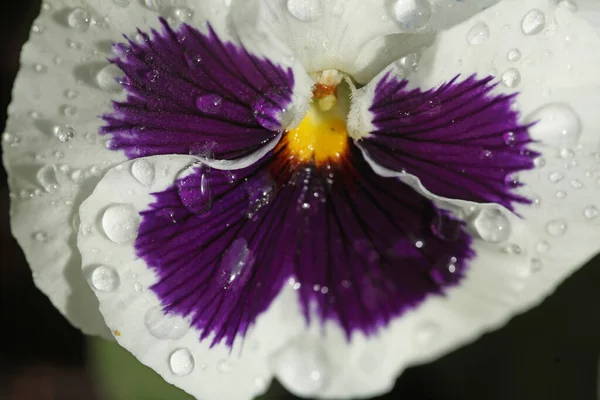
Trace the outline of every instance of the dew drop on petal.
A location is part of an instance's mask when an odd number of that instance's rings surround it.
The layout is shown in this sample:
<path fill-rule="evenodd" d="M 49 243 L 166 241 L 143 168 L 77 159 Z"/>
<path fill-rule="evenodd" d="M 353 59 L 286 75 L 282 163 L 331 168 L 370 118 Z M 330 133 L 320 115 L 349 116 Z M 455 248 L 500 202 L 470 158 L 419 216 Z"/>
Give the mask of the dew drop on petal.
<path fill-rule="evenodd" d="M 481 45 L 488 41 L 490 33 L 489 28 L 487 24 L 483 22 L 478 22 L 467 32 L 467 40 L 469 44 L 474 45 Z"/>
<path fill-rule="evenodd" d="M 321 391 L 328 385 L 330 377 L 330 363 L 323 350 L 318 343 L 308 340 L 299 340 L 291 344 L 274 355 L 271 361 L 273 368 L 276 373 L 278 378 L 285 386 L 290 388 L 294 392 L 301 396 L 311 396 Z"/>
<path fill-rule="evenodd" d="M 33 235 L 33 239 L 38 242 L 43 243 L 47 242 L 48 238 L 48 234 L 44 232 L 40 231 L 39 232 L 35 232 Z"/>
<path fill-rule="evenodd" d="M 102 226 L 107 237 L 115 243 L 123 244 L 132 242 L 138 237 L 138 230 L 140 223 L 140 215 L 131 204 L 117 204 L 108 207 L 105 211 L 102 218 Z"/>
<path fill-rule="evenodd" d="M 535 273 L 540 271 L 543 267 L 543 263 L 539 258 L 535 258 L 531 260 L 531 272 Z"/>
<path fill-rule="evenodd" d="M 155 179 L 155 173 L 156 175 L 154 164 L 147 160 L 140 159 L 135 161 L 132 165 L 131 169 L 132 175 L 138 182 L 145 186 L 151 186 Z"/>
<path fill-rule="evenodd" d="M 393 17 L 402 27 L 404 29 L 411 31 L 417 31 L 427 26 L 432 16 L 432 10 L 429 0 L 395 0 L 392 5 L 392 13 Z"/>
<path fill-rule="evenodd" d="M 75 131 L 71 126 L 65 125 L 57 125 L 53 127 L 53 132 L 56 138 L 57 138 L 62 142 L 67 142 L 71 140 L 75 135 Z"/>
<path fill-rule="evenodd" d="M 245 268 L 252 265 L 254 260 L 252 252 L 248 247 L 247 241 L 241 238 L 237 238 L 231 245 L 224 255 L 221 262 L 221 266 L 227 275 L 228 283 L 231 284 L 243 274 Z"/>
<path fill-rule="evenodd" d="M 213 94 L 210 94 L 201 96 L 196 99 L 196 107 L 201 111 L 208 114 L 216 114 L 221 107 L 223 99 L 221 96 Z"/>
<path fill-rule="evenodd" d="M 435 323 L 431 322 L 425 322 L 417 326 L 415 332 L 415 341 L 417 345 L 425 347 L 431 345 L 432 342 L 439 336 L 441 329 L 439 325 Z"/>
<path fill-rule="evenodd" d="M 151 309 L 146 313 L 145 320 L 145 324 L 151 334 L 158 339 L 179 339 L 183 338 L 190 327 L 190 323 L 185 319 L 169 311 L 164 311 L 160 305 Z"/>
<path fill-rule="evenodd" d="M 531 138 L 544 144 L 557 148 L 570 148 L 577 144 L 582 132 L 582 125 L 579 116 L 569 105 L 562 103 L 552 103 L 544 106 L 537 110 L 527 117 L 525 123 L 530 124 L 536 123 L 529 130 Z"/>
<path fill-rule="evenodd" d="M 589 205 L 591 206 L 587 206 L 584 210 L 584 215 L 586 219 L 591 220 L 592 220 L 598 217 L 599 211 L 597 207 L 593 205 Z"/>
<path fill-rule="evenodd" d="M 557 237 L 564 235 L 567 231 L 568 227 L 568 225 L 566 221 L 562 219 L 556 219 L 549 221 L 546 225 L 546 231 L 549 235 Z"/>
<path fill-rule="evenodd" d="M 89 29 L 90 23 L 90 17 L 89 13 L 85 10 L 81 8 L 75 8 L 68 14 L 67 18 L 67 22 L 70 27 L 80 31 L 85 31 Z"/>
<path fill-rule="evenodd" d="M 113 64 L 109 64 L 103 68 L 97 73 L 96 78 L 99 87 L 103 90 L 110 93 L 117 93 L 122 92 L 123 88 L 119 82 L 123 75 L 123 73 L 119 67 Z"/>
<path fill-rule="evenodd" d="M 297 19 L 301 21 L 306 22 L 315 21 L 322 17 L 323 13 L 323 6 L 321 0 L 287 0 L 287 9 L 290 14 Z"/>
<path fill-rule="evenodd" d="M 510 49 L 507 55 L 507 59 L 511 62 L 517 62 L 521 59 L 522 55 L 520 50 L 516 48 Z"/>
<path fill-rule="evenodd" d="M 172 12 L 173 17 L 178 20 L 182 22 L 188 22 L 192 20 L 194 14 L 192 10 L 188 8 L 184 7 L 180 8 L 174 8 Z"/>
<path fill-rule="evenodd" d="M 111 267 L 103 265 L 101 265 L 94 268 L 89 279 L 89 280 L 93 288 L 98 291 L 107 293 L 115 290 L 120 284 L 120 279 L 119 275 L 115 269 Z"/>
<path fill-rule="evenodd" d="M 540 33 L 544 29 L 546 21 L 545 14 L 541 10 L 537 9 L 533 9 L 526 14 L 523 19 L 521 25 L 522 31 L 527 35 L 534 35 Z"/>
<path fill-rule="evenodd" d="M 218 179 L 217 175 L 223 172 L 211 168 L 205 165 L 199 165 L 193 164 L 181 173 L 176 182 L 179 196 L 184 206 L 190 211 L 196 214 L 203 214 L 208 212 L 212 209 L 213 203 L 213 178 Z"/>
<path fill-rule="evenodd" d="M 217 361 L 217 371 L 223 374 L 226 374 L 231 373 L 232 369 L 232 365 L 231 364 L 228 360 L 224 359 Z"/>
<path fill-rule="evenodd" d="M 49 193 L 53 193 L 57 191 L 59 186 L 57 179 L 55 166 L 50 165 L 46 165 L 39 170 L 37 174 L 37 178 L 41 186 Z"/>
<path fill-rule="evenodd" d="M 506 87 L 511 88 L 517 87 L 520 84 L 521 80 L 521 75 L 518 69 L 514 68 L 509 68 L 502 74 L 501 79 L 502 82 Z"/>
<path fill-rule="evenodd" d="M 172 352 L 169 358 L 169 365 L 171 370 L 175 375 L 180 377 L 189 375 L 193 371 L 195 366 L 195 362 L 193 356 L 189 350 L 184 348 L 180 348 Z"/>
<path fill-rule="evenodd" d="M 550 248 L 550 244 L 546 241 L 541 241 L 536 244 L 535 249 L 537 253 L 542 254 L 546 253 Z"/>
<path fill-rule="evenodd" d="M 503 212 L 497 209 L 484 208 L 479 213 L 473 222 L 473 224 L 477 232 L 482 239 L 489 242 L 496 243 L 506 241 L 510 237 L 511 231 L 511 227 L 510 222 Z"/>

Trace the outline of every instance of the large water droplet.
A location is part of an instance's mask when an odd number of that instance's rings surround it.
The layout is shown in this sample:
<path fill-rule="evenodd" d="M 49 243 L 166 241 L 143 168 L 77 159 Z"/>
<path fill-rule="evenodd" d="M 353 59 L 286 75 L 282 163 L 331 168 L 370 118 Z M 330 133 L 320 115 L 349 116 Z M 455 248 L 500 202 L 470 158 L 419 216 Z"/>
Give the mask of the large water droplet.
<path fill-rule="evenodd" d="M 132 165 L 131 170 L 133 177 L 140 182 L 143 186 L 151 186 L 155 179 L 155 167 L 151 162 L 146 160 L 141 159 L 135 161 Z"/>
<path fill-rule="evenodd" d="M 232 244 L 229 249 L 225 253 L 221 262 L 221 266 L 227 275 L 228 283 L 231 284 L 242 275 L 246 267 L 251 266 L 254 260 L 252 253 L 248 247 L 248 243 L 243 238 L 237 238 Z"/>
<path fill-rule="evenodd" d="M 184 348 L 180 348 L 171 353 L 169 360 L 169 365 L 172 372 L 176 375 L 182 377 L 190 374 L 194 370 L 195 364 L 193 356 L 189 350 Z"/>
<path fill-rule="evenodd" d="M 119 274 L 117 272 L 114 268 L 102 265 L 95 267 L 92 272 L 89 280 L 93 288 L 98 291 L 107 293 L 115 290 L 119 286 L 120 282 Z"/>
<path fill-rule="evenodd" d="M 526 124 L 536 123 L 529 130 L 531 138 L 553 147 L 560 148 L 564 148 L 573 147 L 578 141 L 582 132 L 582 127 L 580 119 L 576 112 L 568 105 L 562 103 L 552 103 L 541 107 L 526 118 Z"/>
<path fill-rule="evenodd" d="M 328 384 L 330 377 L 330 362 L 326 357 L 325 353 L 318 343 L 307 339 L 297 341 L 275 354 L 271 361 L 273 368 L 276 372 L 278 378 L 283 384 L 294 392 L 301 396 L 310 396 L 323 390 Z"/>
<path fill-rule="evenodd" d="M 85 10 L 81 8 L 75 8 L 68 14 L 67 18 L 67 22 L 70 27 L 78 30 L 83 31 L 89 29 L 90 23 L 90 17 L 89 13 Z"/>
<path fill-rule="evenodd" d="M 584 210 L 584 215 L 586 219 L 590 220 L 595 219 L 598 217 L 599 213 L 599 211 L 597 207 L 593 205 L 589 205 L 591 206 L 587 206 Z"/>
<path fill-rule="evenodd" d="M 223 99 L 221 96 L 214 94 L 210 94 L 201 96 L 196 99 L 196 105 L 199 110 L 205 113 L 210 114 L 216 114 L 220 110 L 222 103 Z"/>
<path fill-rule="evenodd" d="M 71 140 L 75 135 L 75 131 L 71 126 L 65 125 L 56 125 L 53 129 L 54 135 L 62 142 L 67 142 Z"/>
<path fill-rule="evenodd" d="M 117 93 L 122 92 L 123 88 L 119 82 L 122 77 L 123 77 L 123 73 L 120 68 L 113 64 L 109 64 L 99 71 L 96 77 L 97 82 L 99 87 L 103 90 L 107 92 L 113 93 Z"/>
<path fill-rule="evenodd" d="M 50 165 L 46 165 L 39 170 L 37 174 L 37 178 L 43 188 L 49 193 L 53 193 L 57 191 L 59 186 L 57 179 L 55 166 Z"/>
<path fill-rule="evenodd" d="M 486 42 L 489 38 L 490 33 L 489 28 L 487 24 L 483 22 L 478 22 L 467 32 L 467 40 L 469 44 L 474 45 L 480 45 Z"/>
<path fill-rule="evenodd" d="M 107 208 L 102 217 L 102 226 L 107 237 L 115 243 L 123 244 L 132 242 L 138 237 L 138 230 L 140 223 L 140 215 L 131 204 L 116 204 Z"/>
<path fill-rule="evenodd" d="M 567 231 L 568 227 L 568 225 L 566 221 L 562 219 L 558 219 L 550 221 L 546 224 L 546 232 L 552 236 L 556 236 L 556 237 L 564 235 Z"/>
<path fill-rule="evenodd" d="M 287 0 L 287 7 L 288 11 L 292 16 L 301 21 L 306 22 L 314 21 L 322 17 L 323 13 L 323 6 L 320 0 Z"/>
<path fill-rule="evenodd" d="M 217 180 L 222 172 L 201 164 L 196 164 L 189 167 L 181 173 L 176 182 L 179 196 L 183 204 L 187 209 L 196 214 L 201 214 L 209 212 L 212 208 L 213 204 L 213 182 Z"/>
<path fill-rule="evenodd" d="M 541 10 L 537 9 L 533 9 L 526 14 L 523 19 L 521 24 L 522 30 L 526 35 L 534 35 L 540 33 L 544 29 L 546 20 L 545 15 Z"/>
<path fill-rule="evenodd" d="M 165 311 L 160 306 L 151 309 L 146 313 L 145 320 L 145 324 L 151 334 L 159 339 L 179 339 L 183 338 L 190 327 L 189 321 L 171 312 Z"/>
<path fill-rule="evenodd" d="M 507 87 L 512 88 L 516 87 L 520 84 L 521 80 L 521 75 L 518 69 L 514 68 L 509 68 L 502 74 L 501 79 L 502 83 Z"/>
<path fill-rule="evenodd" d="M 422 29 L 427 26 L 431 18 L 432 14 L 431 4 L 430 4 L 429 0 L 396 0 L 392 6 L 392 14 L 395 20 L 401 25 L 403 29 L 410 31 L 416 31 Z"/>
<path fill-rule="evenodd" d="M 500 209 L 483 208 L 472 223 L 481 238 L 486 241 L 494 243 L 497 243 L 505 241 L 510 237 L 511 231 L 511 226 L 509 220 Z"/>

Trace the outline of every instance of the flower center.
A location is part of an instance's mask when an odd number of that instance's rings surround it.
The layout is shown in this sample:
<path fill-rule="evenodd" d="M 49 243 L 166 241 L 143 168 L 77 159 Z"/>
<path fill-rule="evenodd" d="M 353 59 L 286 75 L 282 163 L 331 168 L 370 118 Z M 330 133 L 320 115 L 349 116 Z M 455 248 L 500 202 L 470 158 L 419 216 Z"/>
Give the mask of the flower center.
<path fill-rule="evenodd" d="M 298 127 L 287 132 L 286 137 L 288 155 L 297 162 L 306 163 L 313 163 L 317 166 L 333 163 L 339 163 L 349 148 L 349 141 L 346 120 L 349 108 L 350 91 L 348 85 L 342 81 L 342 76 L 338 71 L 330 70 L 321 73 L 313 91 L 313 99 L 310 109 Z"/>

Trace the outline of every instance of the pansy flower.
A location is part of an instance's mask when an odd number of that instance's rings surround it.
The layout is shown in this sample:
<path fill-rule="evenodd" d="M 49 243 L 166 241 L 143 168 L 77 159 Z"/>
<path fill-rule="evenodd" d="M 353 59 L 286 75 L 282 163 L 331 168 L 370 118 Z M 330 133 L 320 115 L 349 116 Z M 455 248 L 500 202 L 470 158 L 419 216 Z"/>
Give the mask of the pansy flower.
<path fill-rule="evenodd" d="M 297 395 L 325 398 L 369 397 L 389 390 L 402 369 L 439 356 L 505 323 L 510 317 L 538 303 L 566 277 L 599 251 L 600 38 L 593 1 L 485 0 L 58 0 L 44 2 L 23 53 L 3 144 L 12 195 L 12 228 L 32 268 L 36 284 L 71 322 L 85 333 L 112 338 L 168 381 L 200 399 L 249 399 L 264 392 L 274 376 Z"/>

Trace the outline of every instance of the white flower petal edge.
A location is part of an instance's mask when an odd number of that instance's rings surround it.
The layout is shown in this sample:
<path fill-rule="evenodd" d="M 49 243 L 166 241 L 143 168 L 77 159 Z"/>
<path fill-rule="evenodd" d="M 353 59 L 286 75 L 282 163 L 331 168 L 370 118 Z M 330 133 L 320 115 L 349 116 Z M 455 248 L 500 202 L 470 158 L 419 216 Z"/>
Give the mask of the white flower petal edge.
<path fill-rule="evenodd" d="M 496 93 L 519 93 L 515 102 L 524 123 L 542 121 L 529 130 L 532 138 L 540 142 L 529 146 L 543 155 L 536 162 L 536 169 L 519 173 L 518 180 L 525 185 L 516 192 L 534 201 L 532 205 L 517 205 L 515 212 L 523 218 L 514 222 L 530 233 L 532 239 L 525 243 L 517 243 L 537 272 L 530 278 L 513 313 L 521 312 L 538 304 L 565 279 L 600 251 L 598 236 L 600 228 L 600 203 L 598 199 L 598 182 L 600 138 L 600 121 L 596 108 L 600 101 L 600 82 L 597 71 L 600 60 L 600 39 L 592 25 L 564 2 L 551 4 L 542 0 L 528 0 L 519 2 L 505 1 L 481 13 L 471 20 L 439 35 L 432 47 L 424 51 L 415 71 L 408 76 L 410 87 L 433 88 L 461 73 L 464 77 L 476 73 L 480 76 L 495 75 L 500 82 Z M 356 99 L 350 123 L 355 135 L 359 136 L 371 131 L 371 118 L 368 108 L 373 96 L 373 87 L 367 87 Z M 416 178 L 380 168 L 378 172 L 387 176 L 398 176 L 423 193 L 429 193 Z M 482 31 L 486 33 L 474 43 L 468 40 L 475 33 Z"/>
<path fill-rule="evenodd" d="M 467 0 L 458 2 L 454 0 L 373 0 L 369 1 L 353 0 L 234 0 L 232 7 L 234 11 L 243 14 L 254 13 L 258 22 L 253 27 L 259 26 L 269 30 L 292 50 L 309 72 L 315 72 L 328 69 L 336 69 L 346 72 L 362 83 L 366 83 L 391 61 L 423 45 L 422 41 L 429 41 L 433 35 L 425 34 L 445 29 L 465 20 L 483 9 L 495 4 L 498 0 Z M 385 36 L 399 33 L 388 40 Z M 418 33 L 418 37 L 412 37 L 413 33 Z"/>
<path fill-rule="evenodd" d="M 143 363 L 154 369 L 167 381 L 183 389 L 197 398 L 205 400 L 246 400 L 263 393 L 268 386 L 273 375 L 269 366 L 269 356 L 305 326 L 298 307 L 289 307 L 297 302 L 291 289 L 284 290 L 265 314 L 261 315 L 244 340 L 238 339 L 231 348 L 222 343 L 211 348 L 211 336 L 200 343 L 200 333 L 180 317 L 166 316 L 162 313 L 160 300 L 150 288 L 159 278 L 136 254 L 133 244 L 137 231 L 138 212 L 145 210 L 155 199 L 150 193 L 163 191 L 172 184 L 180 171 L 196 160 L 187 156 L 156 156 L 125 162 L 107 172 L 88 199 L 80 207 L 81 222 L 92 227 L 90 232 L 78 234 L 78 245 L 83 261 L 83 271 L 100 302 L 100 309 L 117 342 L 131 352 Z M 155 178 L 151 183 L 141 184 L 131 173 L 133 164 L 142 160 L 155 171 Z M 113 242 L 117 234 L 112 227 L 122 227 L 119 243 Z M 112 207 L 119 207 L 124 211 L 120 213 L 105 212 Z"/>
<path fill-rule="evenodd" d="M 100 178 L 108 168 L 126 160 L 124 153 L 106 149 L 107 136 L 100 136 L 98 132 L 103 123 L 99 116 L 112 110 L 111 100 L 124 100 L 126 94 L 114 80 L 121 72 L 105 60 L 115 55 L 110 44 L 123 41 L 123 34 L 136 39 L 136 27 L 148 32 L 151 28 L 160 29 L 159 17 L 163 16 L 173 23 L 187 22 L 202 29 L 207 18 L 223 40 L 237 41 L 230 36 L 229 9 L 225 0 L 193 1 L 142 1 L 120 2 L 93 0 L 58 0 L 44 3 L 40 15 L 33 25 L 30 38 L 21 55 L 22 66 L 15 83 L 6 131 L 3 136 L 4 164 L 8 172 L 12 198 L 11 212 L 13 233 L 23 249 L 34 274 L 35 283 L 70 322 L 85 333 L 110 337 L 101 316 L 97 311 L 97 302 L 79 272 L 80 257 L 75 247 L 75 237 L 79 224 L 75 219 L 78 204 L 89 195 Z M 311 81 L 298 63 L 292 60 L 292 67 L 299 83 L 290 120 L 295 121 L 293 110 L 301 114 L 310 94 Z M 284 64 L 289 60 L 275 50 L 265 55 Z M 239 160 L 240 165 L 249 160 Z"/>

